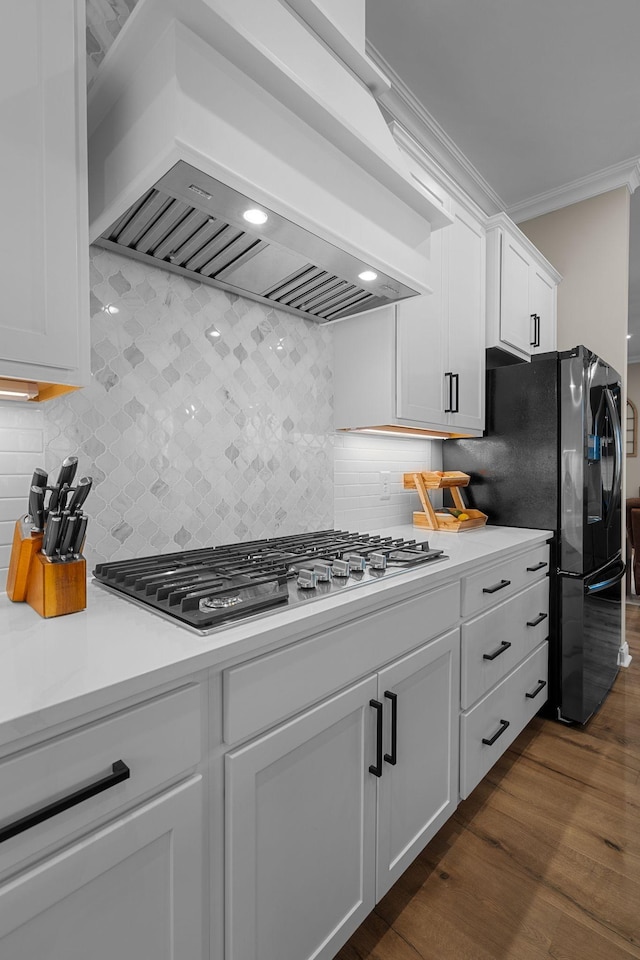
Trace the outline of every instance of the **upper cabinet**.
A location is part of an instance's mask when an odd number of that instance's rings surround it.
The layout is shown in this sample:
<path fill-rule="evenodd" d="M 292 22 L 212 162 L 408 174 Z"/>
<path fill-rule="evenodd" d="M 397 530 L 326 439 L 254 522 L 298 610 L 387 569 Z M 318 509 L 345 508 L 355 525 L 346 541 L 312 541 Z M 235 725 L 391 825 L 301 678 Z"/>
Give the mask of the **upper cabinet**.
<path fill-rule="evenodd" d="M 453 217 L 453 225 L 431 234 L 427 281 L 434 291 L 432 295 L 416 297 L 334 324 L 334 404 L 336 429 L 370 428 L 404 430 L 423 430 L 446 436 L 452 434 L 481 435 L 484 427 L 485 320 L 485 235 L 480 220 L 461 203 L 451 199 L 448 206 Z"/>
<path fill-rule="evenodd" d="M 556 292 L 561 276 L 506 215 L 500 214 L 487 220 L 487 346 L 501 348 L 524 360 L 529 360 L 533 354 L 556 350 L 557 341 Z"/>
<path fill-rule="evenodd" d="M 39 384 L 39 400 L 85 384 L 89 376 L 88 233 L 86 155 L 85 1 L 75 0 L 9 0 L 4 19 L 9 26 L 0 37 L 0 124 L 3 132 L 2 173 L 0 188 L 4 240 L 0 266 L 4 308 L 0 320 L 0 377 Z"/>

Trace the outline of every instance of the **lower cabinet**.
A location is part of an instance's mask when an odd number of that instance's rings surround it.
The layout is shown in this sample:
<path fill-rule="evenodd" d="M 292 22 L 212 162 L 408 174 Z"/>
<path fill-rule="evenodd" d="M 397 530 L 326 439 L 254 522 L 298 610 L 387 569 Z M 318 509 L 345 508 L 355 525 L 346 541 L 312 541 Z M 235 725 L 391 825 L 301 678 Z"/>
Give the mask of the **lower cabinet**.
<path fill-rule="evenodd" d="M 378 900 L 452 812 L 457 803 L 457 723 L 459 692 L 459 630 L 454 630 L 225 756 L 226 760 L 226 959 L 234 960 L 329 960 L 360 924 Z"/>
<path fill-rule="evenodd" d="M 194 777 L 88 835 L 0 885 L 0 957 L 4 960 L 157 960 L 175 957 L 184 960 L 203 960 L 205 943 L 203 932 L 203 821 L 201 776 Z"/>

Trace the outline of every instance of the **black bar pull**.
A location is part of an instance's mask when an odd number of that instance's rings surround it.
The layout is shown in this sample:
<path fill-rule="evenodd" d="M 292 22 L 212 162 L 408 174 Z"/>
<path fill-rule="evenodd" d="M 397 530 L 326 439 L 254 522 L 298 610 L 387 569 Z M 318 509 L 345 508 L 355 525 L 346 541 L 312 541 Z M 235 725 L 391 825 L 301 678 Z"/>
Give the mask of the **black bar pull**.
<path fill-rule="evenodd" d="M 391 701 L 391 754 L 384 754 L 384 760 L 391 765 L 396 765 L 397 761 L 397 694 L 386 690 L 383 696 Z"/>
<path fill-rule="evenodd" d="M 525 694 L 526 698 L 533 699 L 543 690 L 546 685 L 546 680 L 539 680 L 536 688 L 532 692 L 528 692 Z"/>
<path fill-rule="evenodd" d="M 85 801 L 125 780 L 130 778 L 130 768 L 121 760 L 117 760 L 112 765 L 112 773 L 87 786 L 73 792 L 15 821 L 0 829 L 0 842 L 7 840 L 59 814 L 68 809 Z"/>
<path fill-rule="evenodd" d="M 511 642 L 502 641 L 500 646 L 497 650 L 490 654 L 483 654 L 483 659 L 490 661 L 494 660 L 512 646 Z"/>
<path fill-rule="evenodd" d="M 527 621 L 526 624 L 529 627 L 534 627 L 541 623 L 541 622 L 547 618 L 547 613 L 541 612 L 536 619 L 531 621 Z"/>
<path fill-rule="evenodd" d="M 486 745 L 493 745 L 496 741 L 506 730 L 510 726 L 510 722 L 502 719 L 500 719 L 500 729 L 490 738 L 482 738 L 482 743 Z"/>
<path fill-rule="evenodd" d="M 488 594 L 492 594 L 502 589 L 511 584 L 511 580 L 501 580 L 499 583 L 488 588 L 483 588 L 482 592 Z"/>
<path fill-rule="evenodd" d="M 448 406 L 445 406 L 444 411 L 445 413 L 449 413 L 453 412 L 453 372 L 445 372 L 444 377 L 449 378 L 448 383 L 448 391 L 449 395 L 448 402 Z"/>
<path fill-rule="evenodd" d="M 536 337 L 537 325 L 536 320 L 537 316 L 534 312 L 530 316 L 530 318 L 533 322 L 533 338 L 530 342 L 530 346 L 535 347 L 539 344 L 536 343 Z"/>
<path fill-rule="evenodd" d="M 542 561 L 534 565 L 526 568 L 527 572 L 534 572 L 539 570 L 547 566 L 547 561 Z"/>
<path fill-rule="evenodd" d="M 536 340 L 535 347 L 540 347 L 541 343 L 540 338 L 541 332 L 540 334 L 541 328 L 541 320 L 540 315 L 536 315 L 536 331 L 535 336 Z"/>
<path fill-rule="evenodd" d="M 452 390 L 453 394 L 453 382 L 455 379 L 455 406 L 452 400 L 451 407 L 451 413 L 459 413 L 459 374 L 454 372 L 451 376 Z"/>
<path fill-rule="evenodd" d="M 376 765 L 369 765 L 369 772 L 378 777 L 382 777 L 382 759 L 383 747 L 382 743 L 383 737 L 383 704 L 377 700 L 371 699 L 368 703 L 377 711 L 376 726 Z"/>

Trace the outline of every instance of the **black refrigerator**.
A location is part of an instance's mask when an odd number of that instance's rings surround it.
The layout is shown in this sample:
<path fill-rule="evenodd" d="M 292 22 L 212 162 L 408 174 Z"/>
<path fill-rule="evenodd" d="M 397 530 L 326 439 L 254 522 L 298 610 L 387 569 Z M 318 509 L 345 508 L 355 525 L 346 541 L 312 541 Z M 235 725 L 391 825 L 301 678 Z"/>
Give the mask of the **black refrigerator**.
<path fill-rule="evenodd" d="M 550 647 L 548 712 L 561 720 L 585 723 L 601 704 L 615 680 L 622 637 L 622 595 L 625 564 L 621 556 L 621 488 L 623 461 L 621 426 L 621 384 L 618 372 L 582 345 L 566 352 L 541 354 L 529 361 L 487 370 L 487 435 L 478 439 L 448 440 L 443 443 L 444 470 L 462 470 L 472 477 L 466 492 L 470 506 L 484 511 L 492 524 L 553 530 L 550 577 Z"/>

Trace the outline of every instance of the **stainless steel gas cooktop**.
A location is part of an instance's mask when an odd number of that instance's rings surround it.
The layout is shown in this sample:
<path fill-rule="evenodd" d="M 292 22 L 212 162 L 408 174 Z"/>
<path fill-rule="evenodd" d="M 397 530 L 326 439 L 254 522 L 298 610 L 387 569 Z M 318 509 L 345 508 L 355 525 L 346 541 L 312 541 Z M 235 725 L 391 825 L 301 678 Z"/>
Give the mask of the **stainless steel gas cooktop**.
<path fill-rule="evenodd" d="M 428 542 L 332 530 L 98 564 L 93 573 L 99 584 L 150 610 L 201 634 L 206 634 L 233 621 L 264 615 L 283 607 L 308 602 L 396 575 L 416 566 L 447 559 L 442 550 L 430 549 Z"/>

